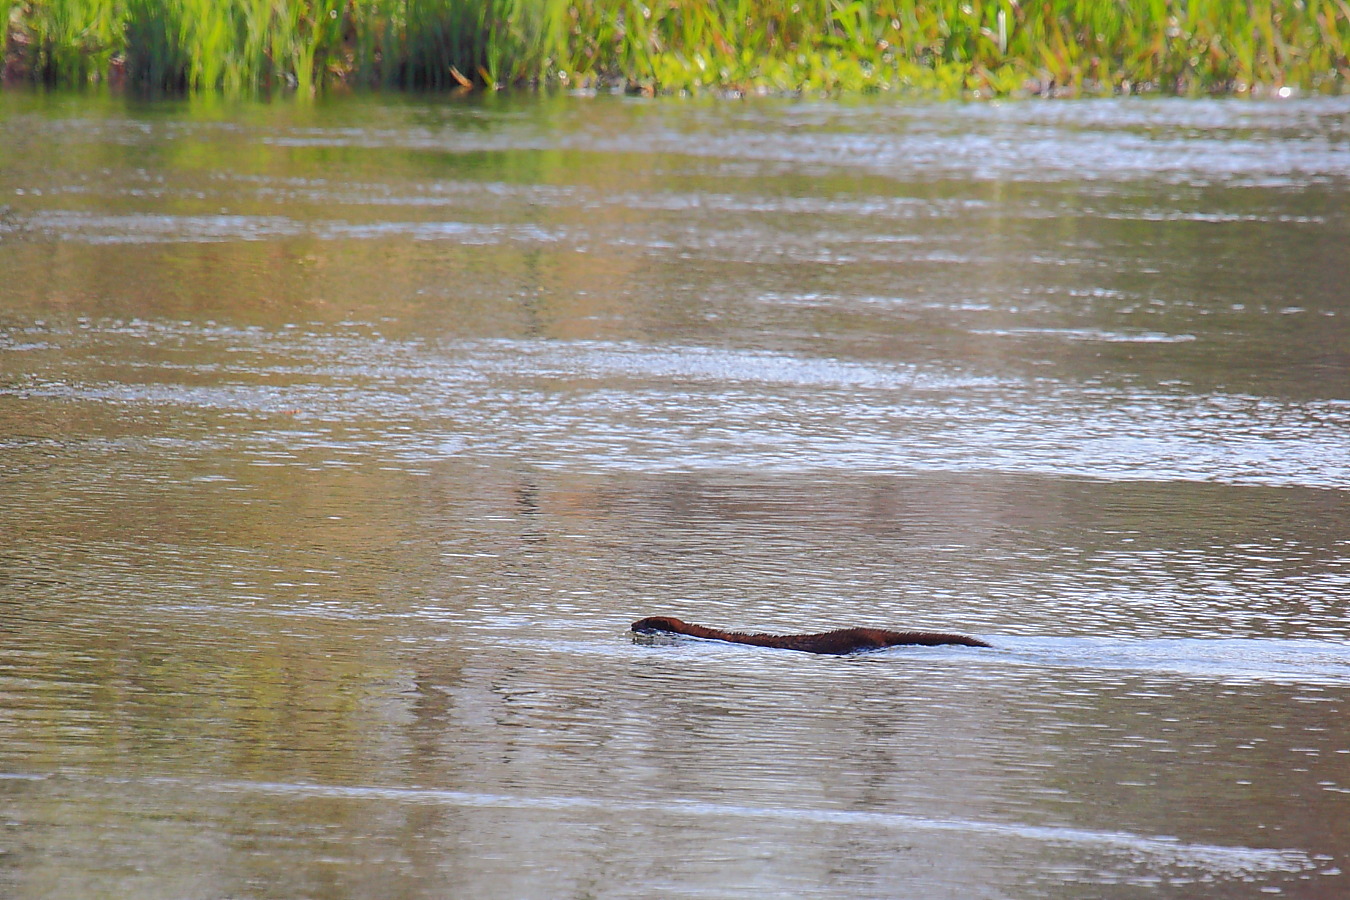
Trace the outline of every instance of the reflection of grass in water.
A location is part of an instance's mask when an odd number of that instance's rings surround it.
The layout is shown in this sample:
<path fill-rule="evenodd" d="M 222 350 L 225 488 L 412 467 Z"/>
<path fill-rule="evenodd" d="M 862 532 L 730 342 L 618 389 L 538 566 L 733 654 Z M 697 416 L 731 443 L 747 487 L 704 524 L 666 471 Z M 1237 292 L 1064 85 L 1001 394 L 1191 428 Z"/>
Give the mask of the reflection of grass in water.
<path fill-rule="evenodd" d="M 134 81 L 152 87 L 247 92 L 288 84 L 305 93 L 330 80 L 381 86 L 453 87 L 471 84 L 624 82 L 647 89 L 721 89 L 838 92 L 899 89 L 944 94 L 1008 95 L 1033 84 L 1065 92 L 1246 90 L 1256 85 L 1338 86 L 1350 72 L 1350 0 L 1142 0 L 1052 0 L 1016 4 L 1008 0 L 657 0 L 127 0 L 0 0 L 0 9 L 12 23 L 9 56 L 19 69 L 46 83 L 81 83 L 125 69 Z"/>

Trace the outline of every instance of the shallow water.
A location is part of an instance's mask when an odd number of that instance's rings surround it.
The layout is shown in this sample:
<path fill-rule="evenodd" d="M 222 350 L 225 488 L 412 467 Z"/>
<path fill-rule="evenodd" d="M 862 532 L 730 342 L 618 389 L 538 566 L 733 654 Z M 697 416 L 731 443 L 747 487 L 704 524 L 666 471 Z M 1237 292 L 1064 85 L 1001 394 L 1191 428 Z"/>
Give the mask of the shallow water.
<path fill-rule="evenodd" d="M 0 101 L 0 895 L 19 897 L 1176 897 L 1336 897 L 1350 890 L 1350 294 L 1350 102 L 1290 102 L 1110 101 L 968 105 L 698 102 L 615 98 L 336 98 L 316 105 L 165 103 L 7 92 Z M 901 648 L 843 659 L 627 633 L 629 621 L 658 612 L 739 630 L 804 631 L 847 625 L 969 631 L 996 648 Z"/>

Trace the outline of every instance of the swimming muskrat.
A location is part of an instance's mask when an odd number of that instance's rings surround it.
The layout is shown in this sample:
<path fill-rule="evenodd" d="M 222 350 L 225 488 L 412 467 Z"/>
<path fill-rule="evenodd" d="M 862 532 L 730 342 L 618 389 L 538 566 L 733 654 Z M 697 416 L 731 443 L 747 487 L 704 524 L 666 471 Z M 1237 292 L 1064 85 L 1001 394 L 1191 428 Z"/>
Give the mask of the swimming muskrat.
<path fill-rule="evenodd" d="M 670 616 L 655 616 L 641 619 L 631 624 L 632 631 L 641 634 L 671 633 L 751 645 L 823 654 L 845 654 L 900 645 L 961 645 L 975 647 L 992 647 L 981 639 L 959 634 L 934 632 L 902 632 L 871 628 L 849 628 L 820 633 L 780 635 L 732 632 L 691 624 Z"/>

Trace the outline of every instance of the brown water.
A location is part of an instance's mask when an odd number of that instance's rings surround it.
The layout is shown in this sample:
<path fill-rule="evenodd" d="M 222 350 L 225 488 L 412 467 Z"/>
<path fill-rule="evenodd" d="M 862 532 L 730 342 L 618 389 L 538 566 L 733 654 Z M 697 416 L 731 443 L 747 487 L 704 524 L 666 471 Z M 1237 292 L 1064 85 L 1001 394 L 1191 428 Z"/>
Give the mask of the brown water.
<path fill-rule="evenodd" d="M 1350 897 L 1350 101 L 1107 101 L 965 106 L 553 98 L 340 98 L 322 103 L 227 106 L 7 92 L 0 105 L 0 896 L 20 898 L 613 898 L 620 897 L 1207 898 Z M 997 648 L 900 648 L 846 659 L 628 634 L 631 620 L 658 612 L 733 628 L 787 632 L 853 625 L 968 631 Z"/>

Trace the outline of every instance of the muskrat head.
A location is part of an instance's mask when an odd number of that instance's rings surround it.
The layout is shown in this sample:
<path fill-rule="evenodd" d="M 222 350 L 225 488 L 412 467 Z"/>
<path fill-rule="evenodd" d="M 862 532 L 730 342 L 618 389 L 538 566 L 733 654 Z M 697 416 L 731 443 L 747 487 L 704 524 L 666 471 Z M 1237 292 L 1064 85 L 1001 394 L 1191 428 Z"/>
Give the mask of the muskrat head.
<path fill-rule="evenodd" d="M 631 630 L 636 633 L 643 634 L 670 633 L 680 633 L 684 623 L 672 617 L 662 616 L 642 618 L 631 625 Z"/>

